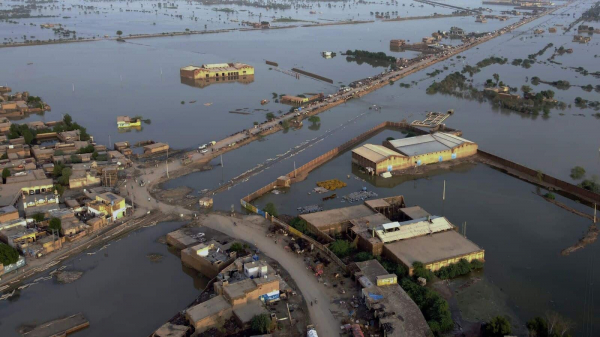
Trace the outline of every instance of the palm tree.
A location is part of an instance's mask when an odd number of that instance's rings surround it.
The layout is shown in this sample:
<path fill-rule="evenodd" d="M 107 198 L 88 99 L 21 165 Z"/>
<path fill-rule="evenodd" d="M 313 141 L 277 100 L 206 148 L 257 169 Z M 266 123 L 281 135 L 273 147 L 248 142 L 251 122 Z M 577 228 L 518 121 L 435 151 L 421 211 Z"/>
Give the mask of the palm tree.
<path fill-rule="evenodd" d="M 493 77 L 495 79 L 496 83 L 497 86 L 499 81 L 499 76 L 496 72 L 495 74 L 494 72 Z"/>

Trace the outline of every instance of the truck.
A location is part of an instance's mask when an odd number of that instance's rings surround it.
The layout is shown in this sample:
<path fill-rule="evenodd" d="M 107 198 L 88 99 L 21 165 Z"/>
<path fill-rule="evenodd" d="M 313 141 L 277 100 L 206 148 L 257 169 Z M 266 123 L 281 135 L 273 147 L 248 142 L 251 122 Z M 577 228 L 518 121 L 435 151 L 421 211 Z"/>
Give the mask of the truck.
<path fill-rule="evenodd" d="M 318 337 L 317 331 L 316 330 L 313 325 L 308 325 L 307 328 L 307 337 Z"/>

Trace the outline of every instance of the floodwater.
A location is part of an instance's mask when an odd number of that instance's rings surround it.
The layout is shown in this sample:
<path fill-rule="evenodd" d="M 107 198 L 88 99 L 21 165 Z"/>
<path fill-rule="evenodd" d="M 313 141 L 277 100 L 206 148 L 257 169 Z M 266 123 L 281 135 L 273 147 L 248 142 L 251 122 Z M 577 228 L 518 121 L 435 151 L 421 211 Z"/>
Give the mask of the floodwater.
<path fill-rule="evenodd" d="M 364 187 L 382 197 L 403 195 L 408 206 L 419 205 L 432 215 L 443 215 L 460 228 L 463 223 L 467 222 L 467 237 L 486 251 L 486 262 L 483 275 L 486 281 L 501 290 L 508 299 L 507 305 L 515 311 L 521 322 L 513 322 L 522 326 L 527 320 L 551 310 L 564 315 L 575 322 L 576 336 L 583 335 L 584 317 L 583 308 L 591 299 L 594 307 L 600 305 L 600 299 L 587 297 L 590 286 L 600 281 L 595 256 L 600 253 L 600 245 L 593 244 L 568 256 L 561 256 L 560 251 L 577 242 L 592 222 L 557 207 L 534 194 L 538 190 L 534 185 L 524 182 L 482 164 L 461 164 L 449 170 L 436 170 L 413 180 L 402 176 L 385 179 L 360 173 L 351 163 L 351 152 L 347 151 L 309 174 L 308 179 L 294 185 L 283 194 L 268 194 L 253 203 L 260 208 L 272 201 L 280 214 L 298 215 L 296 208 L 301 206 L 318 205 L 326 210 L 360 204 L 343 202 L 341 197 Z M 349 185 L 334 192 L 322 194 L 310 193 L 316 186 L 316 182 L 329 179 L 340 179 Z M 379 144 L 388 137 L 403 138 L 402 134 L 396 131 L 386 130 L 364 143 Z M 558 195 L 557 200 L 584 212 L 591 213 L 590 209 Z M 321 199 L 333 193 L 337 193 L 338 199 L 326 201 Z M 446 199 L 442 202 L 442 195 L 444 180 L 446 184 Z M 599 335 L 600 328 L 595 324 L 592 336 Z"/>
<path fill-rule="evenodd" d="M 348 61 L 338 52 L 353 49 L 380 51 L 399 57 L 410 57 L 414 54 L 390 52 L 389 39 L 418 41 L 436 31 L 458 26 L 469 32 L 492 31 L 516 21 L 489 20 L 486 24 L 476 23 L 473 17 L 458 18 L 254 31 L 131 40 L 125 43 L 110 41 L 0 49 L 2 85 L 40 96 L 53 107 L 51 113 L 30 116 L 23 121 L 58 120 L 67 112 L 101 143 L 152 139 L 169 143 L 173 148 L 191 148 L 250 127 L 254 121 L 263 121 L 267 112 L 287 111 L 291 107 L 273 102 L 273 94 L 335 93 L 342 85 L 379 73 L 384 69 Z M 432 82 L 492 55 L 509 58 L 509 64 L 489 66 L 473 76 L 473 84 L 479 88 L 496 72 L 504 82 L 518 88 L 534 75 L 549 81 L 563 79 L 575 84 L 597 84 L 599 79 L 562 68 L 583 66 L 590 72 L 598 71 L 598 40 L 585 45 L 572 43 L 573 32 L 534 36 L 533 29 L 568 24 L 593 2 L 580 2 L 537 21 L 462 54 L 463 58 L 450 59 L 400 81 L 413 84 L 409 89 L 399 87 L 397 83 L 323 113 L 321 123 L 271 135 L 222 157 L 225 166 L 170 181 L 166 187 L 188 186 L 196 190 L 212 188 L 307 141 L 313 146 L 276 164 L 251 179 L 215 196 L 215 209 L 239 208 L 240 198 L 385 120 L 414 120 L 424 118 L 426 111 L 456 110 L 446 124 L 464 132 L 464 137 L 478 143 L 483 149 L 573 183 L 569 175 L 572 166 L 584 166 L 589 176 L 600 174 L 600 120 L 590 116 L 595 111 L 574 107 L 552 111 L 549 117 L 525 115 L 491 108 L 491 104 L 424 93 Z M 273 200 L 281 211 L 291 213 L 299 206 L 317 202 L 320 196 L 306 194 L 317 180 L 352 176 L 345 191 L 365 187 L 377 189 L 381 196 L 403 194 L 410 204 L 419 204 L 432 213 L 445 215 L 456 224 L 468 221 L 468 237 L 487 250 L 485 277 L 505 292 L 523 321 L 552 309 L 577 321 L 580 330 L 589 259 L 599 251 L 597 244 L 566 258 L 559 255 L 560 250 L 576 242 L 588 224 L 583 219 L 559 209 L 531 193 L 536 188 L 481 165 L 388 186 L 393 180 L 373 183 L 354 179 L 348 152 L 313 173 L 308 180 L 291 188 L 294 194 L 265 197 L 260 203 Z M 181 270 L 179 259 L 167 253 L 164 246 L 153 242 L 177 225 L 163 225 L 141 230 L 110 246 L 105 255 L 81 256 L 71 261 L 76 269 L 88 270 L 80 280 L 70 285 L 39 284 L 24 290 L 17 301 L 0 303 L 1 335 L 13 335 L 18 325 L 52 319 L 55 315 L 83 311 L 93 325 L 81 335 L 98 336 L 117 326 L 134 335 L 147 334 L 189 303 L 198 292 L 198 284 Z M 370 19 L 370 11 L 391 11 L 394 6 L 353 4 L 344 10 L 341 3 L 305 3 L 318 9 L 303 8 L 272 13 L 262 9 L 234 6 L 238 13 L 228 16 L 207 6 L 177 2 L 178 9 L 161 9 L 158 14 L 112 11 L 109 6 L 122 7 L 126 3 L 93 2 L 94 6 L 102 6 L 107 13 L 76 15 L 64 22 L 72 22 L 80 36 L 113 35 L 119 28 L 126 34 L 203 29 L 237 28 L 242 20 L 258 21 L 256 15 L 290 17 L 311 21 L 313 9 L 322 20 Z M 257 68 L 253 83 L 217 83 L 201 88 L 182 83 L 178 69 L 188 64 L 244 62 Z M 546 62 L 553 50 L 548 50 L 529 70 L 510 65 L 511 60 L 537 52 L 550 42 L 575 51 L 556 58 L 561 65 Z M 49 18 L 37 18 L 17 25 L 0 22 L 0 39 L 41 31 L 40 27 L 21 24 L 52 22 Z M 118 133 L 115 118 L 121 115 L 139 115 L 152 120 L 138 132 Z M 305 77 L 295 78 L 266 65 L 265 60 L 278 61 L 282 70 L 298 67 L 333 79 L 333 85 Z M 573 87 L 567 90 L 555 90 L 557 99 L 571 105 L 576 96 L 598 101 L 598 94 Z M 399 15 L 425 15 L 451 12 L 437 7 L 414 8 L 400 3 Z M 157 251 L 166 256 L 161 263 L 151 264 L 144 256 Z M 192 25 L 188 6 L 201 6 L 198 22 Z M 443 213 L 440 198 L 442 181 L 448 181 L 447 199 Z M 329 60 L 321 57 L 321 51 L 336 51 L 339 55 Z M 172 18 L 169 11 L 187 12 L 183 19 Z M 327 208 L 345 206 L 336 200 L 324 204 Z M 444 71 L 433 78 L 425 74 L 437 69 Z M 229 113 L 237 109 L 252 112 L 248 115 Z M 6 25 L 25 30 L 7 33 Z M 553 89 L 541 83 L 534 91 Z M 144 2 L 127 3 L 139 10 Z M 457 5 L 479 6 L 462 0 Z M 494 13 L 511 7 L 495 6 Z M 381 106 L 382 110 L 368 110 L 371 105 Z M 270 99 L 271 103 L 261 106 L 261 99 Z M 560 199 L 577 208 L 582 206 Z M 326 135 L 320 142 L 310 141 Z"/>
<path fill-rule="evenodd" d="M 43 29 L 40 25 L 47 24 L 60 25 L 64 28 L 76 32 L 76 38 L 93 38 L 116 37 L 117 30 L 121 30 L 124 36 L 140 34 L 155 34 L 171 32 L 195 31 L 248 28 L 242 22 L 270 21 L 273 27 L 347 21 L 359 21 L 382 20 L 376 18 L 376 13 L 389 13 L 391 18 L 402 17 L 423 16 L 452 13 L 453 9 L 425 5 L 406 0 L 383 2 L 321 2 L 277 1 L 269 2 L 270 6 L 274 4 L 293 5 L 290 9 L 264 8 L 230 5 L 203 5 L 199 2 L 175 1 L 160 4 L 142 1 L 134 2 L 94 1 L 86 2 L 83 9 L 80 2 L 73 0 L 63 0 L 54 3 L 38 4 L 31 14 L 32 18 L 10 20 L 14 22 L 0 22 L 0 39 L 4 42 L 17 42 L 54 39 L 61 38 L 50 29 Z M 487 6 L 492 11 L 487 14 L 496 14 L 511 8 L 503 6 Z M 471 1 L 462 0 L 453 2 L 454 6 L 477 7 Z M 0 3 L 0 10 L 9 10 L 21 5 L 17 3 Z"/>
<path fill-rule="evenodd" d="M 22 325 L 41 323 L 75 313 L 82 312 L 90 322 L 90 327 L 76 334 L 79 336 L 148 336 L 177 312 L 191 303 L 205 286 L 207 281 L 195 273 L 183 268 L 178 256 L 169 251 L 166 244 L 156 242 L 161 237 L 183 225 L 176 222 L 167 222 L 133 232 L 94 255 L 83 254 L 65 261 L 66 270 L 75 270 L 85 272 L 80 279 L 70 284 L 58 284 L 53 280 L 43 281 L 23 290 L 9 300 L 0 302 L 0 335 L 4 337 L 18 336 L 17 329 Z M 145 255 L 159 253 L 164 257 L 158 262 L 151 262 Z"/>

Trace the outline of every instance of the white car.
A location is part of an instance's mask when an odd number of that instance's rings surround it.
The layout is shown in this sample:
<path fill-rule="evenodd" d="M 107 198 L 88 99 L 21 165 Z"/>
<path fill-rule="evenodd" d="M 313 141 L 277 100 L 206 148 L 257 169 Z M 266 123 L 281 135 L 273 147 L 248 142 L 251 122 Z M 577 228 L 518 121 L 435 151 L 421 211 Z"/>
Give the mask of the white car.
<path fill-rule="evenodd" d="M 204 149 L 200 152 L 202 153 L 206 153 L 209 151 L 206 149 Z"/>
<path fill-rule="evenodd" d="M 207 146 L 207 144 L 202 144 L 204 145 L 199 146 L 199 149 L 205 149 Z"/>

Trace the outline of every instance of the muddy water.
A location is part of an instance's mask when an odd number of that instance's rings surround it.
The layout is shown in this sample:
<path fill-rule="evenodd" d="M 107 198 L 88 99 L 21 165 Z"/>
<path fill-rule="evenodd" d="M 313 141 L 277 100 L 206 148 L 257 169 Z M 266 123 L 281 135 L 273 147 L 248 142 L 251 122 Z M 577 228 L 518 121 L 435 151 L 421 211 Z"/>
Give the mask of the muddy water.
<path fill-rule="evenodd" d="M 404 195 L 408 206 L 419 205 L 432 214 L 445 216 L 458 227 L 467 222 L 467 237 L 486 251 L 486 263 L 483 278 L 506 296 L 508 305 L 517 315 L 521 322 L 513 322 L 522 326 L 526 320 L 551 310 L 561 313 L 576 322 L 577 332 L 583 332 L 584 316 L 583 309 L 589 284 L 600 282 L 593 256 L 600 253 L 600 245 L 594 244 L 569 256 L 561 256 L 559 251 L 577 242 L 591 222 L 555 206 L 534 194 L 537 190 L 535 186 L 521 181 L 481 164 L 463 164 L 448 170 L 436 170 L 413 181 L 402 176 L 388 179 L 366 176 L 350 165 L 351 153 L 346 152 L 325 165 L 312 172 L 306 180 L 294 185 L 284 194 L 268 194 L 254 203 L 260 208 L 268 202 L 273 202 L 280 214 L 297 214 L 296 207 L 316 204 L 328 209 L 350 206 L 358 204 L 341 202 L 341 196 L 366 188 L 377 193 L 381 197 Z M 335 178 L 343 180 L 348 186 L 336 191 L 339 199 L 321 201 L 326 194 L 310 193 L 318 181 Z M 368 142 L 378 143 L 389 137 L 403 137 L 397 131 L 384 131 Z M 557 200 L 577 209 L 590 213 L 590 209 L 557 195 Z M 442 201 L 443 182 L 446 181 L 446 201 Z M 600 305 L 597 296 L 593 301 L 594 306 Z M 593 335 L 600 333 L 596 326 Z M 589 273 L 596 270 L 591 279 Z M 491 312 L 492 316 L 503 312 Z"/>
<path fill-rule="evenodd" d="M 188 270 L 183 270 L 180 259 L 167 249 L 166 245 L 156 241 L 162 236 L 180 227 L 181 223 L 170 222 L 139 230 L 120 240 L 111 243 L 109 247 L 94 255 L 83 254 L 65 262 L 66 270 L 75 270 L 85 272 L 80 279 L 70 284 L 58 284 L 53 280 L 43 281 L 23 290 L 8 301 L 0 301 L 0 336 L 18 336 L 16 329 L 21 325 L 41 323 L 66 315 L 82 312 L 90 322 L 90 328 L 77 333 L 78 336 L 146 336 L 193 300 L 205 286 L 207 281 Z M 152 262 L 146 255 L 159 254 L 163 256 L 160 262 Z"/>
<path fill-rule="evenodd" d="M 31 116 L 26 121 L 59 119 L 68 112 L 100 142 L 128 140 L 134 142 L 147 139 L 165 141 L 177 148 L 196 146 L 225 136 L 263 120 L 267 112 L 287 111 L 290 107 L 272 102 L 262 107 L 259 102 L 276 94 L 333 93 L 343 84 L 378 73 L 381 69 L 349 62 L 342 56 L 324 60 L 320 52 L 359 49 L 389 53 L 389 40 L 398 38 L 416 41 L 436 31 L 458 26 L 470 31 L 494 30 L 507 24 L 491 20 L 482 26 L 469 17 L 449 19 L 248 32 L 134 40 L 130 43 L 102 42 L 36 47 L 0 49 L 0 78 L 16 91 L 27 90 L 44 98 L 54 109 L 43 116 Z M 297 206 L 317 202 L 306 194 L 317 180 L 352 175 L 350 189 L 376 188 L 381 195 L 405 194 L 410 204 L 419 204 L 431 212 L 445 215 L 455 223 L 469 222 L 468 237 L 487 250 L 486 278 L 504 291 L 523 320 L 552 308 L 576 320 L 581 328 L 587 266 L 598 245 L 567 257 L 559 257 L 560 250 L 577 241 L 588 223 L 545 202 L 530 192 L 535 188 L 480 165 L 411 182 L 363 182 L 355 179 L 347 153 L 318 171 L 303 184 L 293 187 L 300 193 L 270 197 L 283 212 L 293 212 Z M 363 113 L 371 112 L 306 150 L 269 168 L 265 172 L 215 197 L 215 208 L 224 209 L 239 205 L 240 197 L 261 187 L 306 162 L 385 120 L 421 119 L 427 110 L 442 111 L 452 108 L 457 112 L 447 122 L 486 150 L 567 180 L 571 166 L 583 165 L 590 174 L 600 174 L 598 121 L 591 116 L 592 111 L 573 107 L 560 116 L 554 110 L 548 119 L 492 109 L 489 103 L 479 103 L 439 95 L 429 96 L 424 93 L 429 84 L 463 68 L 463 60 L 452 59 L 402 80 L 406 83 L 416 82 L 410 89 L 390 86 L 321 114 L 321 124 L 270 136 L 223 157 L 225 166 L 169 182 L 170 187 L 185 185 L 195 189 L 210 188 L 318 136 Z M 16 302 L 0 304 L 1 330 L 13 335 L 17 325 L 54 318 L 54 303 L 64 303 L 63 313 L 82 310 L 93 324 L 84 334 L 102 336 L 106 329 L 121 326 L 127 334 L 147 334 L 187 303 L 197 291 L 191 278 L 181 271 L 179 260 L 167 253 L 161 263 L 150 265 L 145 256 L 161 250 L 149 243 L 168 231 L 156 233 L 162 226 L 143 230 L 135 234 L 154 233 L 124 247 L 125 238 L 110 248 L 121 248 L 125 253 L 88 257 L 72 262 L 87 271 L 81 279 L 70 285 L 41 284 L 25 290 Z M 583 66 L 591 72 L 597 71 L 598 42 L 580 45 L 571 44 L 572 34 L 533 36 L 533 28 L 570 23 L 574 12 L 578 16 L 591 1 L 562 11 L 570 17 L 553 15 L 464 53 L 468 65 L 491 55 L 522 59 L 544 47 L 548 42 L 574 49 L 574 54 L 556 58 L 566 66 Z M 254 83 L 221 83 L 199 88 L 180 83 L 179 68 L 189 64 L 232 62 L 246 62 L 256 67 Z M 594 84 L 598 81 L 552 64 L 536 64 L 529 70 L 508 65 L 488 67 L 474 77 L 474 85 L 480 86 L 495 73 L 512 86 L 520 87 L 528 76 L 551 80 L 565 79 L 574 84 Z M 282 69 L 297 67 L 334 79 L 334 86 L 306 78 L 296 79 L 265 66 L 264 59 L 279 62 Z M 116 116 L 139 114 L 153 121 L 140 132 L 117 133 Z M 566 91 L 555 90 L 557 99 L 570 103 L 576 96 L 597 100 L 597 94 L 573 88 Z M 439 196 L 444 178 L 449 185 L 447 203 L 442 207 Z M 229 110 L 248 108 L 252 115 L 229 114 Z M 436 69 L 445 71 L 433 79 L 424 74 Z M 368 110 L 373 103 L 383 107 L 381 111 Z M 332 200 L 326 207 L 344 205 Z M 551 50 L 537 60 L 545 61 Z M 541 84 L 534 91 L 550 88 Z M 133 260 L 120 259 L 127 253 Z M 93 278 L 94 271 L 106 269 Z M 106 28 L 108 34 L 119 27 Z M 572 116 L 582 112 L 586 117 Z"/>

